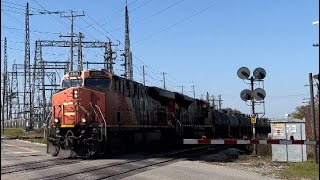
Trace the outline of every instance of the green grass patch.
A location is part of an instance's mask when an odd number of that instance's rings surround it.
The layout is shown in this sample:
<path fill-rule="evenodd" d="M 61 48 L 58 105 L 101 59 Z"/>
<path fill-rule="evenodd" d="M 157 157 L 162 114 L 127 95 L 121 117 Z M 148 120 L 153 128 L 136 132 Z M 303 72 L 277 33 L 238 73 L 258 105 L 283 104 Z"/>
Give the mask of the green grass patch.
<path fill-rule="evenodd" d="M 22 129 L 18 128 L 20 129 L 10 128 L 5 128 L 4 130 L 4 134 L 0 134 L 3 136 L 4 135 L 6 137 L 10 138 L 19 136 L 20 137 L 26 135 L 26 132 Z M 3 133 L 2 131 L 1 133 Z"/>
<path fill-rule="evenodd" d="M 34 131 L 26 132 L 23 129 L 19 128 L 18 129 L 14 128 L 5 128 L 4 131 L 4 136 L 2 133 L 1 135 L 8 138 L 25 137 L 31 137 L 29 138 L 36 137 L 43 137 L 43 129 L 39 129 Z M 42 138 L 38 138 L 36 139 L 23 139 L 23 140 L 35 143 L 39 143 L 46 144 L 47 142 L 47 140 Z"/>
<path fill-rule="evenodd" d="M 287 168 L 279 172 L 281 177 L 285 179 L 303 179 L 318 180 L 319 178 L 319 164 L 317 164 L 312 161 L 306 161 L 308 162 L 291 163 L 287 163 Z"/>
<path fill-rule="evenodd" d="M 23 137 L 42 137 L 44 136 L 43 132 L 45 131 L 42 129 L 38 129 L 34 131 L 31 131 L 27 132 L 20 128 L 5 128 L 4 130 L 4 134 L 0 134 L 3 136 L 8 137 L 6 138 Z"/>

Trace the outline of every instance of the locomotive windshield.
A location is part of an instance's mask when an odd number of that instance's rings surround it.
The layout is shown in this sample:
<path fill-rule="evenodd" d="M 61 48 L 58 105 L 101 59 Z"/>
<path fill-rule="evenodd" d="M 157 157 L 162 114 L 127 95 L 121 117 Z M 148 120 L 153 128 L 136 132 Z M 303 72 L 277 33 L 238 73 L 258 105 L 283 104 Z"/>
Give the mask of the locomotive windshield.
<path fill-rule="evenodd" d="M 64 88 L 77 87 L 81 86 L 82 82 L 82 79 L 66 79 L 62 81 L 62 88 Z"/>
<path fill-rule="evenodd" d="M 85 79 L 85 83 L 84 86 L 91 88 L 99 89 L 104 90 L 108 89 L 110 85 L 110 81 L 109 79 L 105 79 L 99 78 L 101 79 Z"/>

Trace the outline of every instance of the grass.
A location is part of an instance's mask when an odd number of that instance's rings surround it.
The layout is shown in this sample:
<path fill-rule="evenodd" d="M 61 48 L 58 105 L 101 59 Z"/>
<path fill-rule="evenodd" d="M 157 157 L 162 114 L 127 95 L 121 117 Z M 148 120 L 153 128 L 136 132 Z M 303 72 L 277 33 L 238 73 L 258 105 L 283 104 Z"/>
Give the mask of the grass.
<path fill-rule="evenodd" d="M 46 144 L 46 139 L 41 138 L 35 139 L 34 139 L 31 138 L 37 136 L 38 137 L 43 137 L 43 129 L 39 129 L 34 131 L 29 132 L 25 132 L 23 129 L 19 128 L 18 129 L 12 128 L 5 128 L 4 131 L 4 135 L 0 134 L 3 136 L 7 137 L 7 138 L 24 137 L 32 137 L 30 138 L 32 139 L 23 139 L 30 142 L 32 142 Z"/>
<path fill-rule="evenodd" d="M 20 136 L 18 137 L 25 136 L 26 134 L 26 132 L 22 129 L 6 128 L 4 130 L 4 134 L 0 134 L 3 135 L 6 137 L 10 138 Z M 1 133 L 3 133 L 2 131 Z"/>
<path fill-rule="evenodd" d="M 292 163 L 286 163 L 286 164 L 288 168 L 285 169 L 279 172 L 280 176 L 284 179 L 303 179 L 318 180 L 319 178 L 319 164 L 317 164 L 312 161 L 306 161 L 308 162 Z"/>
<path fill-rule="evenodd" d="M 275 177 L 283 179 L 298 180 L 302 179 L 307 180 L 318 180 L 319 178 L 319 164 L 317 164 L 313 161 L 299 162 L 295 163 L 291 162 L 273 162 L 271 156 L 256 156 L 240 155 L 238 159 L 234 163 L 239 163 L 243 166 L 259 168 L 262 168 L 266 166 L 273 167 L 278 167 L 281 169 L 270 171 L 272 172 L 260 173 L 263 175 L 268 175 L 273 174 Z M 223 165 L 223 163 L 214 163 L 214 165 Z"/>
<path fill-rule="evenodd" d="M 248 163 L 255 167 L 262 167 L 267 164 L 269 164 L 273 166 L 282 166 L 286 167 L 282 169 L 275 172 L 274 173 L 279 175 L 282 179 L 299 179 L 318 180 L 319 178 L 319 164 L 314 163 L 314 161 L 299 162 L 295 163 L 291 162 L 284 163 L 272 162 L 271 156 L 253 157 L 246 158 L 245 156 L 239 156 L 239 160 L 235 161 L 241 163 Z"/>

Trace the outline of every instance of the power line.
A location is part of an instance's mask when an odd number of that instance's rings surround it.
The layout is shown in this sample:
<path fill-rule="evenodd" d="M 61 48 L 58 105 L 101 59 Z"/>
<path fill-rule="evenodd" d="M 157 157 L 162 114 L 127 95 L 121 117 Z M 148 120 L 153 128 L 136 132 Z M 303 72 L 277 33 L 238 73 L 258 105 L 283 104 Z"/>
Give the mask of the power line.
<path fill-rule="evenodd" d="M 75 23 L 73 24 L 76 26 L 88 35 L 94 39 L 98 41 L 96 38 L 82 28 Z M 62 19 L 55 17 L 57 16 L 52 16 L 54 17 L 62 24 L 67 28 L 69 29 L 68 24 L 67 24 L 61 20 Z M 43 10 L 47 11 L 49 11 L 45 8 L 35 0 L 33 0 L 36 4 L 42 8 Z M 97 57 L 99 57 L 94 53 L 91 52 L 94 50 L 88 49 L 87 49 L 89 53 Z"/>
<path fill-rule="evenodd" d="M 101 24 L 101 26 L 104 26 L 114 21 L 115 20 L 120 18 L 121 17 L 124 17 L 124 15 L 121 15 L 120 17 L 116 18 L 113 18 L 111 21 Z M 114 13 L 111 15 L 110 16 L 110 17 L 114 15 L 119 13 L 120 12 L 121 12 L 126 8 L 124 7 L 118 10 Z M 128 6 L 132 5 L 133 4 L 139 0 L 136 0 L 127 5 Z M 108 19 L 109 18 L 105 18 L 101 21 L 104 21 Z"/>
<path fill-rule="evenodd" d="M 19 14 L 25 14 L 22 12 L 15 11 L 4 9 L 1 8 L 1 11 L 5 11 Z"/>
<path fill-rule="evenodd" d="M 25 42 L 12 41 L 8 40 L 7 41 L 7 42 L 14 43 L 23 43 L 24 45 Z M 0 40 L 3 41 L 5 40 Z"/>
<path fill-rule="evenodd" d="M 145 20 L 155 16 L 162 13 L 171 8 L 183 2 L 184 1 L 186 0 L 181 0 L 177 2 L 176 2 L 161 10 L 149 16 L 142 18 L 141 19 L 136 21 L 137 22 L 134 22 L 133 26 L 134 26 L 138 23 Z"/>
<path fill-rule="evenodd" d="M 157 35 L 174 27 L 194 17 L 200 14 L 205 12 L 211 8 L 217 5 L 219 3 L 217 2 L 213 4 L 212 4 L 209 6 L 193 14 L 192 15 L 185 18 L 175 23 L 168 27 L 161 30 L 156 33 L 152 34 L 141 40 L 137 41 L 134 43 L 132 44 L 137 46 L 137 45 L 142 43 L 142 42 L 147 40 Z"/>
<path fill-rule="evenodd" d="M 45 34 L 55 34 L 59 35 L 61 33 L 55 32 L 48 32 L 33 30 L 31 30 L 31 32 Z M 9 27 L 4 25 L 0 25 L 3 27 L 7 29 L 15 30 L 20 31 L 26 31 L 23 29 L 16 28 L 12 27 Z"/>
<path fill-rule="evenodd" d="M 22 7 L 24 12 L 25 9 L 26 7 L 26 5 L 25 5 L 14 3 L 7 1 L 1 0 L 1 2 L 13 5 Z M 29 6 L 29 9 L 41 10 L 40 9 L 34 8 Z M 3 3 L 2 6 L 4 6 Z"/>
<path fill-rule="evenodd" d="M 154 0 L 150 0 L 141 5 L 130 11 L 132 12 L 137 11 L 135 10 L 139 9 L 153 1 Z"/>

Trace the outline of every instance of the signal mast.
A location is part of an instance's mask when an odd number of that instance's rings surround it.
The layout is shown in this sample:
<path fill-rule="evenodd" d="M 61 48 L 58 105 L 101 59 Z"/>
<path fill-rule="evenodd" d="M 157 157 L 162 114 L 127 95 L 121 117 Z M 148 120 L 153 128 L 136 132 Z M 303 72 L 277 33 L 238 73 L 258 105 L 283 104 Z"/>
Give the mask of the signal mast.
<path fill-rule="evenodd" d="M 250 81 L 250 89 L 245 89 L 241 91 L 240 96 L 241 99 L 246 102 L 251 102 L 252 111 L 251 120 L 252 126 L 253 138 L 256 138 L 255 127 L 257 117 L 258 119 L 258 114 L 264 114 L 260 117 L 262 118 L 265 114 L 265 104 L 264 100 L 266 96 L 266 93 L 264 89 L 264 80 L 263 80 L 266 76 L 266 71 L 262 68 L 261 67 L 257 68 L 253 71 L 253 76 L 250 77 L 250 70 L 246 67 L 241 67 L 237 72 L 237 74 L 240 79 Z M 263 112 L 257 113 L 255 107 L 256 104 L 262 104 L 263 106 Z M 262 88 L 258 88 L 254 89 L 254 86 L 255 82 L 262 82 Z M 253 153 L 256 154 L 256 145 L 254 145 L 254 148 Z"/>

